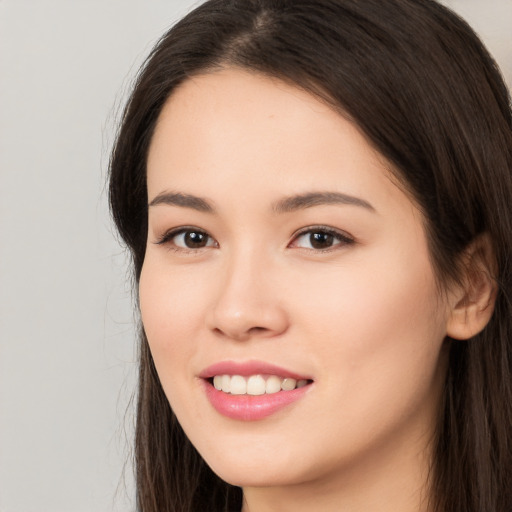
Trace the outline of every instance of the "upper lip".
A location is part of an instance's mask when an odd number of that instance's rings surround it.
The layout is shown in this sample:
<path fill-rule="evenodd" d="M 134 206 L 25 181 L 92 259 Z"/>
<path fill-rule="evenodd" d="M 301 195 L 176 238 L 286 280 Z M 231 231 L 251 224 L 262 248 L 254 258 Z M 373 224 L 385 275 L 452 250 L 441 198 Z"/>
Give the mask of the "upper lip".
<path fill-rule="evenodd" d="M 297 380 L 312 380 L 309 376 L 301 374 L 267 362 L 254 360 L 241 362 L 231 361 L 223 361 L 213 364 L 202 370 L 199 376 L 204 379 L 208 379 L 218 375 L 233 375 L 248 376 L 260 374 L 274 375 L 285 378 L 293 378 Z"/>

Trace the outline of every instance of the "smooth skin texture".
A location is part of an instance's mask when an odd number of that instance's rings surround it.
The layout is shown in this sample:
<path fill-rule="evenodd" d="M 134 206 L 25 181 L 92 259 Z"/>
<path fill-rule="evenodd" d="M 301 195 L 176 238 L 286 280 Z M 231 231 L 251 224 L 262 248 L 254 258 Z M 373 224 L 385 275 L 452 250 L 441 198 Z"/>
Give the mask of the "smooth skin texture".
<path fill-rule="evenodd" d="M 280 81 L 238 69 L 228 68 L 186 80 L 172 95 L 161 113 L 148 156 L 149 235 L 139 289 L 142 319 L 163 388 L 185 432 L 212 469 L 224 480 L 244 488 L 244 512 L 292 511 L 399 512 L 427 510 L 427 476 L 431 457 L 430 444 L 444 376 L 443 340 L 450 331 L 473 334 L 483 327 L 491 314 L 467 315 L 464 289 L 440 293 L 429 256 L 422 216 L 409 197 L 394 183 L 386 163 L 354 125 L 310 94 Z M 246 422 L 225 418 L 207 400 L 199 373 L 214 362 L 263 360 L 314 379 L 304 398 L 260 421 Z M 489 302 L 491 289 L 479 285 L 480 295 L 471 298 L 474 310 L 479 300 Z M 308 202 L 288 198 L 321 193 Z"/>

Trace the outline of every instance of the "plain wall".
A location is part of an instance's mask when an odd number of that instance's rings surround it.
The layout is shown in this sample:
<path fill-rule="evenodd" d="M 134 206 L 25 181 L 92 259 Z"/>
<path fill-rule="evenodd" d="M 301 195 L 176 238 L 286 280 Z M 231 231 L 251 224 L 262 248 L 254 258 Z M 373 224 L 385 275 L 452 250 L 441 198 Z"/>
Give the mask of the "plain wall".
<path fill-rule="evenodd" d="M 183 0 L 0 0 L 0 512 L 105 512 L 134 510 L 133 484 L 129 462 L 133 415 L 129 400 L 135 384 L 135 339 L 130 284 L 126 270 L 126 257 L 113 232 L 106 205 L 106 169 L 118 111 L 138 65 L 163 31 L 198 2 Z M 512 84 L 512 0 L 455 0 L 447 2 L 463 13 L 489 44 Z"/>

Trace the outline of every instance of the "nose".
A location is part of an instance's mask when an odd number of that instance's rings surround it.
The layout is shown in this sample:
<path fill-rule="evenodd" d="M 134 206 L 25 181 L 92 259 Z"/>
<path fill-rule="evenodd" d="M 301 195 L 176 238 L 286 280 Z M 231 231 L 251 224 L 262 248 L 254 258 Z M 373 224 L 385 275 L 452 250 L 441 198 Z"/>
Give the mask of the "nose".
<path fill-rule="evenodd" d="M 289 321 L 282 295 L 279 291 L 279 280 L 268 264 L 254 254 L 228 263 L 219 275 L 216 295 L 207 317 L 208 327 L 217 334 L 230 339 L 241 341 L 257 338 L 266 338 L 278 336 L 288 329 Z"/>

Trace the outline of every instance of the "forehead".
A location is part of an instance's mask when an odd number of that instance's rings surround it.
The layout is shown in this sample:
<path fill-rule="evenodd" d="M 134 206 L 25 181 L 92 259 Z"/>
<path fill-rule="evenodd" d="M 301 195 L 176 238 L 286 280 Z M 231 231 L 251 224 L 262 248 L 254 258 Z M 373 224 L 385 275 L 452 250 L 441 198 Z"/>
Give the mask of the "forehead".
<path fill-rule="evenodd" d="M 201 195 L 217 195 L 221 201 L 242 194 L 247 198 L 258 193 L 272 202 L 284 194 L 297 194 L 313 190 L 325 190 L 341 192 L 368 198 L 373 196 L 372 204 L 390 196 L 403 202 L 404 195 L 390 179 L 389 167 L 384 159 L 368 142 L 356 126 L 313 95 L 277 79 L 246 71 L 231 68 L 190 78 L 174 91 L 161 112 L 150 148 L 148 159 L 148 192 L 150 198 L 166 190 L 174 190 Z"/>
<path fill-rule="evenodd" d="M 176 89 L 166 103 L 160 115 L 150 150 L 150 159 L 155 152 L 155 146 L 159 148 L 174 141 L 181 148 L 190 150 L 195 142 L 200 149 L 198 156 L 215 147 L 219 149 L 230 142 L 238 141 L 237 150 L 250 149 L 250 145 L 272 150 L 275 145 L 307 138 L 313 143 L 315 134 L 342 128 L 339 115 L 318 99 L 303 90 L 275 78 L 235 68 L 229 68 L 188 79 Z M 183 148 L 183 141 L 188 144 Z"/>

